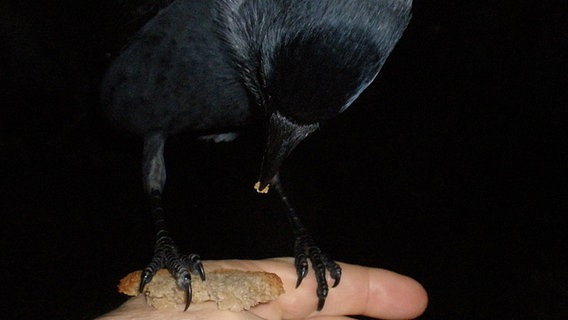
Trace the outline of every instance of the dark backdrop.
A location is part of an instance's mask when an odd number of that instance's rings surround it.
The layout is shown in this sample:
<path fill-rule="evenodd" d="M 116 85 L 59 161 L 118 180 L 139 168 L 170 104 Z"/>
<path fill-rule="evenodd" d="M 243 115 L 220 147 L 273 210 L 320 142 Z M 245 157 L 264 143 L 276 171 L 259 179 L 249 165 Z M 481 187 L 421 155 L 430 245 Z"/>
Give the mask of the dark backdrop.
<path fill-rule="evenodd" d="M 428 289 L 431 304 L 422 319 L 568 319 L 567 189 L 566 92 L 567 2 L 563 1 L 445 1 L 415 1 L 414 19 L 377 80 L 347 112 L 298 147 L 282 170 L 290 195 L 323 247 L 338 260 L 386 268 L 414 277 Z M 58 1 L 37 3 L 22 1 L 0 4 L 1 86 L 0 140 L 1 272 L 4 311 L 10 319 L 56 318 L 89 319 L 119 305 L 125 299 L 114 290 L 119 277 L 146 264 L 152 252 L 153 232 L 140 182 L 140 141 L 112 127 L 98 113 L 98 82 L 111 54 L 119 48 L 128 28 L 108 28 L 118 21 L 110 3 Z M 204 259 L 240 258 L 247 259 L 291 255 L 292 236 L 275 199 L 258 195 L 251 189 L 259 168 L 263 139 L 262 127 L 246 128 L 238 140 L 230 144 L 205 144 L 183 133 L 168 140 L 166 155 L 169 176 L 164 199 L 172 231 L 184 251 L 200 253 Z"/>

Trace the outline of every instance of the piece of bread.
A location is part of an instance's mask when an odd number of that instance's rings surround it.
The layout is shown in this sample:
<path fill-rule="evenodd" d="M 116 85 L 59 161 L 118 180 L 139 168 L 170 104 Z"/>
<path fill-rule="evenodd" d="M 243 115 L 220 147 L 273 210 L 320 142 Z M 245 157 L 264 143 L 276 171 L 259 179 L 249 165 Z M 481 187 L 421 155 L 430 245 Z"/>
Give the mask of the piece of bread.
<path fill-rule="evenodd" d="M 247 310 L 256 305 L 274 300 L 284 293 L 282 281 L 276 274 L 259 271 L 248 271 L 221 269 L 207 272 L 205 283 L 198 277 L 192 277 L 192 304 L 207 301 L 215 301 L 219 309 L 223 310 L 238 311 Z M 146 285 L 144 292 L 147 304 L 157 309 L 183 309 L 185 305 L 185 296 L 183 290 L 178 287 L 168 270 L 162 269 L 156 273 L 151 282 Z M 130 296 L 137 296 L 142 271 L 136 271 L 129 274 L 121 280 L 118 286 L 118 291 Z"/>

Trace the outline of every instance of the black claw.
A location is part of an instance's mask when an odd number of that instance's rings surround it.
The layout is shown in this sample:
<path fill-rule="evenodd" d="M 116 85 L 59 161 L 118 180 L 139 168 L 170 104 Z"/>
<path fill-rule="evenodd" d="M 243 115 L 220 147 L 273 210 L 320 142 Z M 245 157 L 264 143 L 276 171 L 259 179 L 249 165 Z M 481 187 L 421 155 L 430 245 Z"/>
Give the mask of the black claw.
<path fill-rule="evenodd" d="M 304 278 L 305 277 L 299 276 L 298 276 L 295 288 L 298 288 L 301 284 Z"/>
<path fill-rule="evenodd" d="M 191 277 L 188 270 L 187 269 L 183 269 L 178 272 L 174 277 L 177 278 L 177 283 L 178 287 L 184 290 L 185 294 L 186 302 L 184 311 L 188 309 L 188 308 L 191 303 L 192 298 Z"/>
<path fill-rule="evenodd" d="M 146 284 L 147 284 L 152 280 L 153 276 L 153 274 L 147 268 L 142 274 L 139 288 L 139 292 L 142 293 Z"/>
<path fill-rule="evenodd" d="M 334 278 L 334 282 L 332 286 L 332 288 L 333 288 L 337 287 L 340 282 L 341 278 L 340 277 L 338 278 Z"/>
<path fill-rule="evenodd" d="M 318 297 L 318 302 L 317 311 L 321 311 L 323 309 L 325 302 L 326 298 L 325 297 L 321 298 L 323 297 Z"/>
<path fill-rule="evenodd" d="M 305 254 L 301 253 L 296 255 L 295 264 L 296 271 L 298 276 L 296 284 L 296 289 L 300 285 L 303 279 L 307 276 L 308 270 L 308 264 L 307 257 Z"/>
<path fill-rule="evenodd" d="M 192 289 L 190 284 L 186 285 L 184 289 L 186 294 L 186 302 L 184 310 L 185 311 L 188 309 L 191 303 L 192 297 Z"/>
<path fill-rule="evenodd" d="M 323 309 L 328 293 L 328 288 L 327 284 L 323 283 L 323 285 L 318 281 L 318 291 L 317 289 L 318 302 L 317 311 L 321 311 Z"/>
<path fill-rule="evenodd" d="M 334 261 L 330 259 L 327 255 L 323 254 L 322 255 L 322 259 L 324 262 L 326 268 L 329 272 L 332 279 L 334 279 L 334 283 L 333 283 L 332 287 L 336 287 L 340 282 L 342 273 L 342 270 L 340 266 Z"/>
<path fill-rule="evenodd" d="M 198 275 L 201 277 L 199 278 L 203 281 L 206 281 L 206 278 L 204 268 L 201 262 L 200 261 L 197 267 L 196 267 Z"/>
<path fill-rule="evenodd" d="M 155 253 L 151 261 L 144 270 L 141 276 L 139 291 L 142 293 L 146 284 L 148 284 L 153 278 L 153 277 L 157 271 L 158 270 L 163 266 L 163 254 L 160 253 L 155 251 Z"/>
<path fill-rule="evenodd" d="M 195 254 L 190 254 L 188 257 L 187 255 L 182 257 L 182 261 L 187 264 L 189 268 L 192 273 L 197 273 L 202 281 L 205 281 L 206 279 L 204 268 L 199 255 Z"/>

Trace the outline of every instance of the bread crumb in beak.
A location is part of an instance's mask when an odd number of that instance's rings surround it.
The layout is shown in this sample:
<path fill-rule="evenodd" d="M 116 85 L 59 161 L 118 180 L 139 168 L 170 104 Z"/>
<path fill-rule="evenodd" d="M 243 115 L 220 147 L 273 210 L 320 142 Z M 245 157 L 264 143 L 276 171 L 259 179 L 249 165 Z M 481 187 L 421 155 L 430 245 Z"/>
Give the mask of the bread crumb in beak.
<path fill-rule="evenodd" d="M 260 190 L 260 181 L 259 181 L 255 183 L 254 188 L 258 193 L 260 193 L 264 194 L 268 193 L 270 186 L 269 184 L 266 185 L 264 189 Z"/>

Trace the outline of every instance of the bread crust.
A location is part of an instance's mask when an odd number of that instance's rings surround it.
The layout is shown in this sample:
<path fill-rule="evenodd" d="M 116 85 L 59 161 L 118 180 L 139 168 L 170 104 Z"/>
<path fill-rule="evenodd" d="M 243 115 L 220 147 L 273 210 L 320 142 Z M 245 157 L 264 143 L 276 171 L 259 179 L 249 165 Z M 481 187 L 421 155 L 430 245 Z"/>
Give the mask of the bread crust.
<path fill-rule="evenodd" d="M 277 299 L 284 291 L 282 280 L 276 274 L 260 271 L 246 271 L 230 269 L 219 269 L 207 272 L 207 281 L 202 281 L 197 277 L 192 278 L 192 304 L 208 301 L 214 301 L 219 309 L 238 312 L 243 310 L 247 310 L 261 303 L 265 303 Z M 160 269 L 154 276 L 151 282 L 146 285 L 143 294 L 145 295 L 147 304 L 157 309 L 176 309 L 183 310 L 185 303 L 185 296 L 183 290 L 176 286 L 176 282 L 167 269 Z M 131 296 L 137 296 L 142 271 L 134 271 L 123 278 L 118 285 L 118 292 Z"/>

